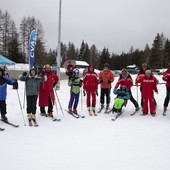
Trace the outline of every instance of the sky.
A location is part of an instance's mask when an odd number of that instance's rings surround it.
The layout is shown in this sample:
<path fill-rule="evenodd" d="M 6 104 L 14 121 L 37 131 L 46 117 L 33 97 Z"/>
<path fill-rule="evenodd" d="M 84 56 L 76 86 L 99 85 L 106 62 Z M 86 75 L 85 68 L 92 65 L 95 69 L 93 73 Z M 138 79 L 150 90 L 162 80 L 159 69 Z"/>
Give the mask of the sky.
<path fill-rule="evenodd" d="M 104 0 L 61 0 L 62 2 L 61 41 L 66 44 L 70 42 L 74 43 L 76 47 L 80 47 L 82 39 L 90 45 L 95 44 L 98 50 L 101 51 L 104 47 L 109 49 L 109 51 L 119 54 L 123 52 L 128 52 L 132 45 L 134 49 L 143 50 L 147 44 L 151 47 L 154 39 L 158 33 L 164 33 L 165 38 L 170 38 L 170 24 L 169 20 L 170 12 L 170 1 L 168 0 Z M 56 50 L 58 39 L 58 27 L 59 5 L 59 0 L 17 0 L 13 1 L 9 0 L 0 0 L 0 7 L 3 11 L 7 10 L 18 27 L 23 17 L 33 16 L 37 19 L 39 19 L 43 26 L 44 30 L 47 49 L 51 48 Z"/>

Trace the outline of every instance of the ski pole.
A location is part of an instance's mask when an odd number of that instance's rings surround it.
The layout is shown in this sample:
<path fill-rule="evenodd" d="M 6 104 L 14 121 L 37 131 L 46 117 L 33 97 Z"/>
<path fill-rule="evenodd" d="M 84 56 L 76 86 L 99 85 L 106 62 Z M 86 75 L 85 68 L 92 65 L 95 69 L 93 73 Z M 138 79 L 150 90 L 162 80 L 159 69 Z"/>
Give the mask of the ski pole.
<path fill-rule="evenodd" d="M 136 86 L 137 88 L 137 104 L 138 102 L 138 85 Z"/>
<path fill-rule="evenodd" d="M 19 102 L 22 115 L 24 124 L 26 127 L 26 125 L 23 112 L 21 102 L 18 91 L 18 89 L 16 89 L 17 93 L 18 99 Z"/>
<path fill-rule="evenodd" d="M 54 90 L 55 92 L 55 94 L 59 103 L 60 108 L 63 115 L 63 117 L 65 117 L 64 114 L 60 101 L 58 96 L 56 90 Z"/>
<path fill-rule="evenodd" d="M 82 91 L 82 87 L 81 89 L 81 112 L 83 109 L 83 98 Z"/>
<path fill-rule="evenodd" d="M 26 91 L 26 85 L 24 88 L 24 97 L 23 104 L 23 108 L 25 108 L 25 103 Z"/>
<path fill-rule="evenodd" d="M 57 114 L 58 116 L 58 112 L 57 103 L 55 99 L 55 106 Z"/>

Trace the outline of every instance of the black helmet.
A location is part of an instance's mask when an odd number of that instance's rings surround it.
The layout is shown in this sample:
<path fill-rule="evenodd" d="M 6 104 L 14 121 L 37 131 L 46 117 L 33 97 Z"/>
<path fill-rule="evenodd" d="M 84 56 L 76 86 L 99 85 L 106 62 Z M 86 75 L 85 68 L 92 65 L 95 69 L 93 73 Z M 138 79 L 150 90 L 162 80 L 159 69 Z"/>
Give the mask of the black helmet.
<path fill-rule="evenodd" d="M 105 67 L 111 68 L 110 67 L 109 63 L 105 63 L 104 66 Z"/>
<path fill-rule="evenodd" d="M 121 91 L 126 91 L 127 89 L 128 88 L 124 85 L 121 85 L 120 88 Z"/>

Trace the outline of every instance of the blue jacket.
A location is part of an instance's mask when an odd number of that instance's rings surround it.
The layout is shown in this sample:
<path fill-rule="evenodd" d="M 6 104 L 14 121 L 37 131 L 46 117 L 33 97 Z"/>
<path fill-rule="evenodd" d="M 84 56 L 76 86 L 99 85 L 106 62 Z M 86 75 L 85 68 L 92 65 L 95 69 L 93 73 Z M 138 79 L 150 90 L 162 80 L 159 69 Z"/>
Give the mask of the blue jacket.
<path fill-rule="evenodd" d="M 15 81 L 4 76 L 1 76 L 0 79 L 0 101 L 6 100 L 7 92 L 7 84 L 14 85 L 12 84 L 16 82 Z"/>
<path fill-rule="evenodd" d="M 117 95 L 117 98 L 120 98 L 125 100 L 129 100 L 130 99 L 130 95 L 128 90 L 124 91 L 119 90 L 121 89 L 117 89 L 112 92 Z"/>

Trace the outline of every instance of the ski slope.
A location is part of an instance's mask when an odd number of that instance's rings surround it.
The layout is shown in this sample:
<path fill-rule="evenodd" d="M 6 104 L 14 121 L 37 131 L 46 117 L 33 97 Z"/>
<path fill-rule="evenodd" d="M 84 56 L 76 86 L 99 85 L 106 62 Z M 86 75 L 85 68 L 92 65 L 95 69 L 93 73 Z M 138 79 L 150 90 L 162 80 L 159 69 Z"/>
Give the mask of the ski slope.
<path fill-rule="evenodd" d="M 26 112 L 26 106 L 21 110 L 16 90 L 12 90 L 12 86 L 8 86 L 7 106 L 8 118 L 10 121 L 21 126 L 19 128 L 15 128 L 0 122 L 0 127 L 6 128 L 4 132 L 0 132 L 0 139 L 1 143 L 0 148 L 0 155 L 1 169 L 4 170 L 114 170 L 170 170 L 170 115 L 167 110 L 167 116 L 162 116 L 163 104 L 166 92 L 165 85 L 158 85 L 159 94 L 155 94 L 155 97 L 158 104 L 156 118 L 149 115 L 145 116 L 140 116 L 141 112 L 140 112 L 133 116 L 129 116 L 134 110 L 133 104 L 129 101 L 124 112 L 115 122 L 111 121 L 112 115 L 101 113 L 96 117 L 92 117 L 88 116 L 85 103 L 86 98 L 84 96 L 80 97 L 79 105 L 78 109 L 79 113 L 86 116 L 83 120 L 82 118 L 76 119 L 74 118 L 64 111 L 67 107 L 69 99 L 69 88 L 67 85 L 67 80 L 61 80 L 61 90 L 57 92 L 64 112 L 63 116 L 58 104 L 54 109 L 54 114 L 57 118 L 61 118 L 61 122 L 54 122 L 50 120 L 50 118 L 41 117 L 39 114 L 39 109 L 37 105 L 37 121 L 40 127 L 29 127 L 27 123 Z M 18 90 L 21 104 L 23 107 L 24 101 L 24 83 L 19 81 L 19 88 Z M 137 89 L 134 85 L 132 92 L 135 99 L 137 99 Z M 24 126 L 22 111 L 23 111 L 27 126 Z M 100 105 L 99 102 L 100 100 L 98 95 L 97 100 L 97 109 Z M 112 92 L 111 97 L 112 104 L 115 96 Z M 162 82 L 162 76 L 157 76 L 160 82 Z M 140 93 L 138 88 L 138 101 L 140 101 Z M 113 88 L 118 78 L 116 78 L 112 86 Z"/>

